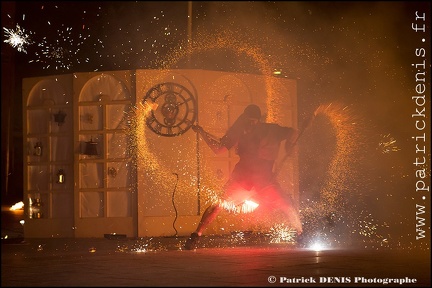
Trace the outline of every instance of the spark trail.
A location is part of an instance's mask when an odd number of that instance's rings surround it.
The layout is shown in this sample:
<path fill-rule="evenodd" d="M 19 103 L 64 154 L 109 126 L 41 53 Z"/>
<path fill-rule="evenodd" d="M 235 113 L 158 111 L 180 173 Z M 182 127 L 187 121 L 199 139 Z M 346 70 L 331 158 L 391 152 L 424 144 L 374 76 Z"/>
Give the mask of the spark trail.
<path fill-rule="evenodd" d="M 326 118 L 330 124 L 335 137 L 335 148 L 326 173 L 326 180 L 323 186 L 320 190 L 320 196 L 318 201 L 312 201 L 301 204 L 302 209 L 301 214 L 307 227 L 308 233 L 313 234 L 311 238 L 317 237 L 328 236 L 329 232 L 335 232 L 335 225 L 340 222 L 347 224 L 352 216 L 346 204 L 346 198 L 351 192 L 350 182 L 355 178 L 356 173 L 352 166 L 357 161 L 356 157 L 361 144 L 360 128 L 357 123 L 353 112 L 348 106 L 344 106 L 338 103 L 333 103 L 322 105 L 315 111 L 316 117 L 322 116 Z"/>

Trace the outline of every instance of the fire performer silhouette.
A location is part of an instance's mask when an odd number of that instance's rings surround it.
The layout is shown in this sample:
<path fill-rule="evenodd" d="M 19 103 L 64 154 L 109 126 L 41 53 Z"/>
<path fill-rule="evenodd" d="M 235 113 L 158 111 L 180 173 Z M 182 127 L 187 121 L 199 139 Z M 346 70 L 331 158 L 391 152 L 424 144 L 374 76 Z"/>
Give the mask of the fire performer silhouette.
<path fill-rule="evenodd" d="M 278 124 L 260 122 L 261 110 L 257 105 L 251 104 L 246 107 L 244 111 L 227 131 L 222 138 L 216 139 L 209 134 L 199 125 L 193 125 L 192 129 L 198 133 L 216 155 L 235 147 L 240 158 L 227 182 L 223 188 L 224 192 L 219 201 L 209 206 L 205 211 L 196 229 L 185 242 L 185 249 L 189 250 L 196 249 L 200 237 L 206 228 L 217 216 L 222 209 L 229 207 L 237 207 L 248 200 L 255 202 L 261 207 L 268 207 L 272 210 L 281 209 L 288 218 L 299 235 L 303 232 L 299 213 L 290 196 L 282 190 L 276 179 L 273 167 L 279 152 L 281 141 L 286 140 L 285 149 L 287 153 L 292 153 L 293 148 L 300 134 L 298 130 L 291 127 L 285 127 Z"/>

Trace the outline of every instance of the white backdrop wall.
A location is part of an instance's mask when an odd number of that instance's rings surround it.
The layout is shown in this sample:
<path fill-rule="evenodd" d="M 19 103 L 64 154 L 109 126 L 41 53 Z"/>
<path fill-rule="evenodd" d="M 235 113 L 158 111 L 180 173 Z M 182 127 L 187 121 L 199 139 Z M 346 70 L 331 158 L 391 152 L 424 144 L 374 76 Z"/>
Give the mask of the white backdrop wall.
<path fill-rule="evenodd" d="M 221 137 L 248 104 L 253 103 L 260 106 L 267 121 L 297 127 L 297 113 L 296 84 L 294 80 L 258 75 L 200 70 L 138 70 L 96 72 L 23 79 L 25 150 L 28 160 L 24 164 L 24 199 L 43 198 L 45 214 L 39 219 L 30 218 L 31 202 L 27 201 L 26 237 L 103 237 L 107 234 L 118 233 L 131 237 L 187 235 L 194 230 L 206 207 L 222 193 L 221 189 L 238 159 L 234 151 L 215 156 L 188 126 L 190 120 L 197 122 L 213 135 Z M 186 112 L 180 111 L 175 121 L 185 121 L 178 136 L 164 135 L 167 131 L 158 131 L 158 126 L 148 127 L 145 120 L 148 115 L 144 101 L 151 102 L 160 92 L 159 105 L 154 114 L 160 113 L 169 106 L 169 99 L 162 89 L 172 89 L 174 95 L 185 102 Z M 207 233 L 223 234 L 238 230 L 269 229 L 269 224 L 280 219 L 267 222 L 259 221 L 253 214 L 233 215 L 224 211 L 208 229 Z M 297 156 L 285 162 L 279 180 L 286 191 L 298 200 Z M 51 119 L 60 110 L 66 111 L 65 124 L 59 125 Z M 96 143 L 98 155 L 85 155 L 85 149 L 88 142 Z M 65 170 L 67 181 L 63 184 L 56 183 L 56 175 L 60 168 Z M 42 142 L 45 154 L 34 156 L 34 148 L 37 142 Z M 162 117 L 159 121 L 168 120 Z"/>

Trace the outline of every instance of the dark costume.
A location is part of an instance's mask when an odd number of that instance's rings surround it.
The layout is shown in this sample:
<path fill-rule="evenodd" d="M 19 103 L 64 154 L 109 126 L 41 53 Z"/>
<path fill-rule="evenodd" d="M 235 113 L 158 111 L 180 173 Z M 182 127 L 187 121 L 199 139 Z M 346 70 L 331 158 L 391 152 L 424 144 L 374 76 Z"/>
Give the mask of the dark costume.
<path fill-rule="evenodd" d="M 273 170 L 274 163 L 277 158 L 281 141 L 292 138 L 295 130 L 293 128 L 283 127 L 277 124 L 263 123 L 258 123 L 250 132 L 234 131 L 238 129 L 233 129 L 221 139 L 221 145 L 229 149 L 236 145 L 238 154 L 240 158 L 233 171 L 229 180 L 224 187 L 225 192 L 222 198 L 227 201 L 232 201 L 236 206 L 247 200 L 251 200 L 252 197 L 259 205 L 272 204 L 277 205 L 280 200 L 287 201 L 289 200 L 277 199 L 278 197 L 286 198 L 284 193 L 280 188 L 274 177 Z M 261 203 L 266 202 L 271 201 L 271 203 Z"/>
<path fill-rule="evenodd" d="M 206 209 L 196 230 L 186 242 L 185 249 L 194 249 L 197 240 L 203 231 L 215 218 L 222 208 L 237 207 L 248 200 L 255 202 L 262 208 L 281 209 L 290 219 L 298 233 L 302 233 L 302 227 L 297 209 L 294 206 L 290 196 L 285 193 L 277 182 L 273 172 L 273 167 L 279 152 L 280 143 L 285 140 L 293 142 L 297 131 L 290 127 L 285 127 L 275 124 L 259 122 L 261 112 L 258 106 L 251 104 L 245 108 L 244 112 L 228 130 L 224 136 L 218 141 L 212 140 L 206 132 L 200 126 L 195 126 L 194 130 L 200 133 L 215 153 L 235 147 L 240 158 L 233 171 L 230 178 L 224 186 L 224 192 L 219 202 L 212 205 Z"/>

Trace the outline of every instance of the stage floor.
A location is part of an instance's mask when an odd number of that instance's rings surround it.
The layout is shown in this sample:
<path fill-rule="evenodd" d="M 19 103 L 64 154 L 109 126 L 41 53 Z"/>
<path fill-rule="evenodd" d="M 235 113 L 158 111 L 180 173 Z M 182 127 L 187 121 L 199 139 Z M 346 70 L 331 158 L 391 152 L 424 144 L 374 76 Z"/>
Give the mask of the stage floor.
<path fill-rule="evenodd" d="M 2 287 L 45 286 L 88 286 L 154 286 L 188 287 L 197 286 L 250 286 L 329 287 L 376 287 L 380 286 L 395 287 L 430 287 L 430 253 L 425 251 L 381 249 L 327 249 L 316 251 L 285 244 L 263 244 L 232 246 L 225 247 L 221 238 L 217 241 L 210 241 L 210 237 L 201 244 L 203 248 L 188 251 L 182 249 L 186 237 L 169 237 L 165 238 L 133 239 L 122 238 L 72 239 L 27 239 L 19 243 L 2 243 Z"/>
<path fill-rule="evenodd" d="M 430 249 L 408 249 L 411 247 L 399 247 L 395 249 L 378 245 L 352 245 L 348 247 L 324 247 L 319 251 L 300 243 L 271 243 L 268 236 L 255 233 L 242 233 L 227 235 L 207 235 L 203 236 L 196 250 L 184 250 L 185 237 L 126 238 L 121 235 L 108 235 L 104 238 L 82 238 L 70 239 L 58 238 L 28 239 L 24 237 L 22 226 L 18 223 L 23 214 L 2 209 L 2 252 L 1 287 L 50 287 L 71 286 L 92 287 L 122 286 L 151 287 L 234 286 L 335 287 L 380 287 L 430 287 Z"/>

